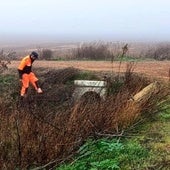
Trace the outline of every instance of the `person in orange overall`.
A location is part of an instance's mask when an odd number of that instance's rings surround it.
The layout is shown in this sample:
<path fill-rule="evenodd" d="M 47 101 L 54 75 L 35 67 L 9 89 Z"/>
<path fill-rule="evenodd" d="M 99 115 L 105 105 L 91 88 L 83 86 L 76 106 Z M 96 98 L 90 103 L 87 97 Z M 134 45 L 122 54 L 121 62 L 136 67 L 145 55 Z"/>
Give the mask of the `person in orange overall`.
<path fill-rule="evenodd" d="M 34 50 L 31 54 L 23 58 L 20 63 L 18 67 L 18 71 L 20 80 L 22 83 L 22 85 L 20 93 L 21 99 L 23 99 L 26 94 L 30 83 L 31 83 L 37 92 L 38 93 L 42 93 L 42 89 L 39 87 L 38 83 L 38 79 L 32 71 L 32 65 L 34 61 L 38 58 L 38 52 L 37 54 Z"/>

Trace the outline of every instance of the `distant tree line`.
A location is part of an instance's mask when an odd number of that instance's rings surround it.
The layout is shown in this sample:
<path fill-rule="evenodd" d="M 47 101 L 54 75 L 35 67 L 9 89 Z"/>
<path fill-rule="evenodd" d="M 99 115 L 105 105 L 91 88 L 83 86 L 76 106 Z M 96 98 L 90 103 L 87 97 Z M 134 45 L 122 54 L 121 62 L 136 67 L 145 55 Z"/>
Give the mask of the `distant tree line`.
<path fill-rule="evenodd" d="M 145 57 L 148 58 L 153 58 L 153 59 L 162 61 L 163 60 L 170 60 L 170 44 L 159 44 L 155 47 L 151 48 L 147 51 L 146 50 Z"/>
<path fill-rule="evenodd" d="M 72 59 L 83 60 L 109 60 L 113 61 L 120 57 L 124 56 L 125 57 L 129 55 L 130 57 L 130 53 L 126 53 L 130 51 L 129 46 L 128 44 L 120 44 L 112 43 L 112 44 L 101 42 L 91 42 L 93 43 L 88 43 L 80 44 L 79 46 L 64 52 L 61 52 L 60 50 L 60 54 L 53 50 L 49 48 L 37 48 L 37 50 L 36 50 L 39 54 L 39 59 L 42 60 L 68 60 Z M 142 57 L 143 58 L 149 58 L 157 60 L 170 60 L 170 43 L 163 43 L 152 46 L 147 49 L 142 51 L 142 54 L 137 56 L 133 56 L 133 58 L 138 58 Z M 3 49 L 1 50 L 0 51 L 0 61 L 4 60 L 6 61 L 19 59 L 19 55 L 18 53 L 14 51 L 6 52 L 5 53 Z"/>
<path fill-rule="evenodd" d="M 72 54 L 72 58 L 78 59 L 81 60 L 105 60 L 112 59 L 114 57 L 113 53 L 107 44 L 101 43 L 92 43 L 90 44 L 83 44 L 81 45 L 77 48 L 73 49 Z"/>
<path fill-rule="evenodd" d="M 72 53 L 72 57 L 73 59 L 86 60 L 109 60 L 113 61 L 123 56 L 125 57 L 129 55 L 128 51 L 130 51 L 128 47 L 128 44 L 123 44 L 116 46 L 115 44 L 111 45 L 103 43 L 90 43 L 88 44 L 84 44 L 80 46 L 77 48 L 73 49 Z M 149 58 L 157 60 L 170 60 L 170 44 L 159 44 L 149 48 L 148 50 L 144 50 L 142 53 L 142 57 L 145 58 Z M 139 58 L 139 56 L 132 56 L 135 58 Z"/>

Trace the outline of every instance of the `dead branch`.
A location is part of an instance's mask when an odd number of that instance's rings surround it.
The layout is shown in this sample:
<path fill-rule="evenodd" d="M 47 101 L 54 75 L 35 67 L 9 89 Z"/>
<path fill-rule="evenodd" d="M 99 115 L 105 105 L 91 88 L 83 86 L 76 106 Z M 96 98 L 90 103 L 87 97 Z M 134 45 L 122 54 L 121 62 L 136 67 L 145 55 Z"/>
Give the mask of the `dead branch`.
<path fill-rule="evenodd" d="M 124 135 L 124 130 L 122 130 L 122 132 L 118 134 L 108 134 L 98 133 L 96 132 L 95 134 L 101 137 L 101 136 L 104 137 L 120 137 L 124 136 L 123 133 Z"/>
<path fill-rule="evenodd" d="M 8 65 L 11 64 L 11 61 L 9 60 L 5 61 L 0 61 L 0 68 L 1 66 L 3 70 L 7 70 L 8 68 L 7 64 Z"/>

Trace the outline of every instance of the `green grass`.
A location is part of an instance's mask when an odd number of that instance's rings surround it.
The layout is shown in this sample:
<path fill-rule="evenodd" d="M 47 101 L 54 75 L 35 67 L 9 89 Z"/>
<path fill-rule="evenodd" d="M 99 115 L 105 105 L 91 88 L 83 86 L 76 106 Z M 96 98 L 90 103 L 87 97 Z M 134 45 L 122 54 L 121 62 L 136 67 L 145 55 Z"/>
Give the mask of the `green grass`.
<path fill-rule="evenodd" d="M 15 76 L 13 75 L 7 74 L 9 75 L 0 75 L 0 96 L 6 95 L 8 93 L 5 93 L 11 91 L 15 89 L 16 83 L 17 81 Z"/>
<path fill-rule="evenodd" d="M 162 106 L 163 112 L 160 112 L 159 117 L 160 118 L 164 121 L 170 121 L 170 105 L 169 100 L 168 103 L 167 101 L 163 107 Z"/>
<path fill-rule="evenodd" d="M 73 162 L 69 164 L 65 164 L 58 168 L 56 169 L 59 170 L 99 170 L 97 169 L 105 170 L 109 170 L 124 169 L 129 170 L 134 168 L 138 169 L 147 167 L 146 166 L 145 160 L 149 155 L 149 150 L 146 150 L 148 149 L 142 147 L 137 141 L 133 140 L 125 141 L 121 141 L 113 139 L 111 140 L 105 139 L 101 139 L 96 141 L 92 140 L 88 140 L 79 150 L 79 154 L 78 155 Z"/>
<path fill-rule="evenodd" d="M 18 100 L 19 92 L 20 88 L 19 90 L 19 82 L 18 77 L 16 78 L 17 77 L 11 74 L 3 75 L 4 74 L 0 75 L 0 100 L 5 103 L 5 107 L 7 108 L 6 111 L 7 113 L 10 109 L 11 111 L 14 104 L 15 106 L 16 101 Z"/>
<path fill-rule="evenodd" d="M 91 139 L 87 140 L 85 144 L 82 146 L 80 148 L 77 155 L 72 162 L 63 164 L 55 170 L 118 170 L 116 169 L 123 170 L 132 170 L 155 169 L 168 170 L 170 166 L 170 105 L 167 103 L 163 106 L 164 110 L 160 111 L 158 115 L 155 115 L 154 119 L 146 121 L 142 124 L 135 128 L 129 133 L 130 137 L 118 140 L 119 139 L 103 139 L 95 140 Z"/>

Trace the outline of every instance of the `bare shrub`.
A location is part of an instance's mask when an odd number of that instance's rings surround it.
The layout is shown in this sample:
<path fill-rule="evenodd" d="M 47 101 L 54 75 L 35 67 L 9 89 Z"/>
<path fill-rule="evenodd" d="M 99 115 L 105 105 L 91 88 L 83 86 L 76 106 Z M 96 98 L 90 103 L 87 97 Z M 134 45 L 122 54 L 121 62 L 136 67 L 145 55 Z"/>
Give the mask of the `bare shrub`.
<path fill-rule="evenodd" d="M 139 74 L 134 73 L 134 70 L 136 66 L 136 63 L 134 62 L 131 62 L 127 63 L 126 67 L 126 71 L 124 75 L 124 78 L 123 89 L 125 89 L 129 91 L 129 94 L 133 95 L 135 94 L 143 88 L 149 84 L 153 81 L 151 78 L 147 78 L 145 75 Z"/>
<path fill-rule="evenodd" d="M 2 49 L 0 52 L 0 71 L 1 73 L 6 70 L 8 69 L 8 65 L 11 64 L 11 60 L 15 58 L 13 57 L 17 55 L 16 54 L 15 52 L 11 52 L 5 53 L 4 52 Z"/>
<path fill-rule="evenodd" d="M 0 61 L 0 66 L 2 70 L 7 70 L 8 69 L 8 65 L 12 63 L 11 62 L 10 60 L 6 61 Z"/>
<path fill-rule="evenodd" d="M 128 44 L 125 44 L 122 48 L 122 56 L 124 56 L 128 51 Z"/>
<path fill-rule="evenodd" d="M 158 44 L 157 46 L 153 48 L 148 50 L 145 55 L 146 57 L 155 59 L 156 60 L 170 60 L 170 44 Z"/>
<path fill-rule="evenodd" d="M 105 59 L 103 60 L 108 60 L 113 58 L 113 54 L 112 53 L 109 49 L 108 45 L 103 43 L 97 42 L 99 43 L 84 44 L 77 48 L 73 50 L 72 54 L 73 56 L 73 58 L 79 59 L 83 59 L 98 60 Z"/>
<path fill-rule="evenodd" d="M 12 51 L 4 52 L 3 48 L 0 52 L 0 60 L 6 60 L 4 61 L 15 60 L 17 57 L 17 53 L 16 52 L 11 50 Z"/>
<path fill-rule="evenodd" d="M 53 51 L 49 49 L 38 49 L 40 55 L 40 59 L 47 60 L 51 60 L 53 57 Z"/>

